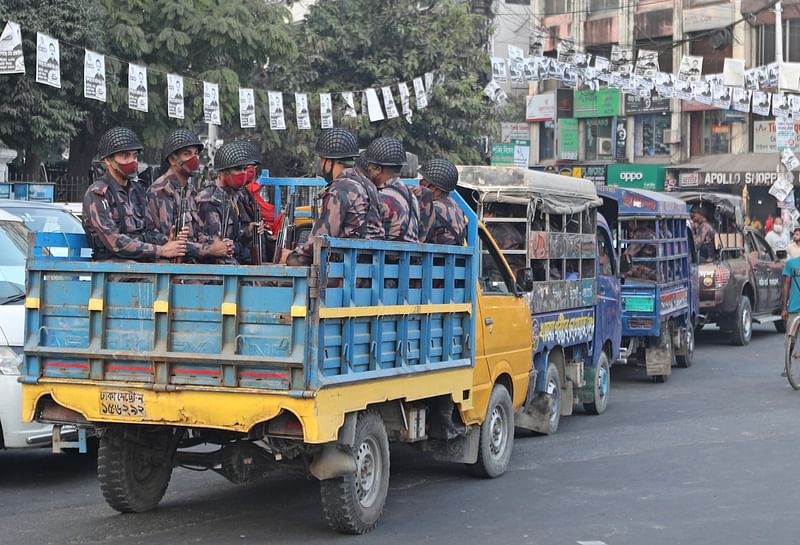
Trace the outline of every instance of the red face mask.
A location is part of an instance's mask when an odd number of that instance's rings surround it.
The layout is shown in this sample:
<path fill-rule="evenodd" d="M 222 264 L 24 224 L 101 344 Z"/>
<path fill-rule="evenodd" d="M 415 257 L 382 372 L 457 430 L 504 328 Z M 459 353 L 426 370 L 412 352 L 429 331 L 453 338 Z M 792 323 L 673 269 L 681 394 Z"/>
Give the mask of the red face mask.
<path fill-rule="evenodd" d="M 246 170 L 245 172 L 247 176 L 247 184 L 256 180 L 256 173 L 255 166 L 253 165 L 248 165 Z"/>
<path fill-rule="evenodd" d="M 223 179 L 223 183 L 229 187 L 236 189 L 240 189 L 242 187 L 246 184 L 248 180 L 247 175 L 248 175 L 247 170 L 243 172 L 228 174 L 224 175 Z"/>
<path fill-rule="evenodd" d="M 114 162 L 118 171 L 123 174 L 127 178 L 132 178 L 136 176 L 138 172 L 138 161 L 132 161 L 128 163 L 124 163 L 120 164 L 115 161 Z"/>
<path fill-rule="evenodd" d="M 182 163 L 181 167 L 187 174 L 191 174 L 198 171 L 200 168 L 200 160 L 197 155 L 193 155 Z"/>

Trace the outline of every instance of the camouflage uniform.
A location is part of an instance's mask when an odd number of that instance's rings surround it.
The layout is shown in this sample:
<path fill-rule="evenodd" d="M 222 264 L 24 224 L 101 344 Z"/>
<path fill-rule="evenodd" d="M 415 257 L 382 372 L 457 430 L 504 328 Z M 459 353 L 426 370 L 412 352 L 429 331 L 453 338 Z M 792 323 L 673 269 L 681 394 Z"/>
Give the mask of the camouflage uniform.
<path fill-rule="evenodd" d="M 220 188 L 217 184 L 213 184 L 201 190 L 196 199 L 199 212 L 200 224 L 206 236 L 212 238 L 216 237 L 230 239 L 234 244 L 234 253 L 233 257 L 238 264 L 252 264 L 252 235 L 248 225 L 255 220 L 250 216 L 243 192 Z M 227 202 L 229 207 L 227 224 L 223 230 L 222 221 Z"/>
<path fill-rule="evenodd" d="M 525 236 L 516 228 L 516 224 L 497 222 L 488 222 L 486 226 L 500 250 L 525 250 Z M 510 267 L 515 271 L 526 267 L 527 259 L 525 255 L 517 254 L 509 254 L 504 251 L 503 254 Z M 462 233 L 465 229 L 463 219 L 463 213 L 461 216 Z M 456 207 L 460 214 L 460 209 Z"/>
<path fill-rule="evenodd" d="M 715 243 L 716 231 L 708 220 L 700 222 L 693 222 L 692 227 L 695 245 L 702 261 L 712 261 L 716 252 Z"/>
<path fill-rule="evenodd" d="M 154 261 L 159 256 L 158 243 L 146 230 L 146 198 L 144 190 L 137 181 L 129 180 L 124 187 L 106 174 L 95 181 L 86 191 L 82 207 L 82 223 L 93 250 L 93 258 L 97 260 L 117 259 L 147 261 Z"/>
<path fill-rule="evenodd" d="M 431 243 L 455 245 L 459 246 L 463 245 L 465 239 L 466 229 L 463 213 L 455 201 L 451 198 L 449 194 L 443 194 L 433 200 L 433 204 L 435 219 L 434 226 L 426 241 Z"/>
<path fill-rule="evenodd" d="M 147 191 L 147 205 L 146 228 L 150 235 L 161 244 L 167 243 L 169 237 L 170 229 L 175 226 L 181 198 L 181 182 L 171 170 L 152 183 Z M 184 209 L 183 225 L 189 230 L 186 248 L 186 258 L 206 257 L 210 255 L 210 248 L 214 240 L 203 231 L 197 205 L 197 191 L 193 185 L 187 184 L 183 191 Z"/>
<path fill-rule="evenodd" d="M 657 248 L 655 244 L 648 244 L 635 242 L 629 244 L 623 255 L 631 264 L 629 269 L 623 276 L 647 280 L 656 280 L 656 264 L 653 262 L 644 262 L 634 263 L 631 258 L 640 257 L 657 257 Z M 639 225 L 627 235 L 633 240 L 656 240 L 655 231 L 650 227 Z"/>
<path fill-rule="evenodd" d="M 432 243 L 431 237 L 436 219 L 434 207 L 434 198 L 433 193 L 429 188 L 419 186 L 408 186 L 417 199 L 419 210 L 419 223 L 418 240 L 422 242 L 427 242 Z"/>
<path fill-rule="evenodd" d="M 409 188 L 400 182 L 400 178 L 393 178 L 385 183 L 379 192 L 383 207 L 383 223 L 386 240 L 406 242 L 417 242 L 419 230 L 419 206 L 416 198 Z"/>
<path fill-rule="evenodd" d="M 381 202 L 375 185 L 368 179 L 361 175 L 354 168 L 347 168 L 321 191 L 319 196 L 322 202 L 319 211 L 319 217 L 315 220 L 311 233 L 303 246 L 294 251 L 307 258 L 312 256 L 314 239 L 324 235 L 341 238 L 380 239 L 384 237 L 384 231 L 381 219 Z"/>

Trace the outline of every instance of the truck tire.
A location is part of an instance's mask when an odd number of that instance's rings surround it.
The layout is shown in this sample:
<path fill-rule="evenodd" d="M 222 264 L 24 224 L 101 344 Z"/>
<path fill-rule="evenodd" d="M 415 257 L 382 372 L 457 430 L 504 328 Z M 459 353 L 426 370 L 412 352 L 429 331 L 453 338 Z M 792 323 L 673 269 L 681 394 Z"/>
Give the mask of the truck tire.
<path fill-rule="evenodd" d="M 730 340 L 732 344 L 739 346 L 744 346 L 750 343 L 752 335 L 752 308 L 748 297 L 743 295 L 739 297 L 736 311 L 734 327 L 730 334 Z"/>
<path fill-rule="evenodd" d="M 546 435 L 551 435 L 556 433 L 558 429 L 560 421 L 560 415 L 562 399 L 562 381 L 559 370 L 555 363 L 549 361 L 546 373 L 546 393 L 552 396 L 553 400 L 550 413 L 547 417 L 547 426 Z"/>
<path fill-rule="evenodd" d="M 585 411 L 590 414 L 595 415 L 599 415 L 604 413 L 607 407 L 610 390 L 610 372 L 608 358 L 604 351 L 599 356 L 594 382 L 593 401 L 583 404 Z"/>
<path fill-rule="evenodd" d="M 470 473 L 483 478 L 495 478 L 504 474 L 509 464 L 513 448 L 514 436 L 514 414 L 511 396 L 505 386 L 496 383 L 490 397 L 486 418 L 481 427 L 477 462 L 468 466 Z"/>
<path fill-rule="evenodd" d="M 171 441 L 147 441 L 147 434 L 143 434 L 138 437 L 126 436 L 124 426 L 114 426 L 106 431 L 99 441 L 97 466 L 100 485 L 104 497 L 109 506 L 122 513 L 143 512 L 154 509 L 162 498 L 169 484 L 172 472 L 172 453 L 166 451 Z"/>
<path fill-rule="evenodd" d="M 692 366 L 695 346 L 695 329 L 689 324 L 684 328 L 679 328 L 683 330 L 685 338 L 682 340 L 686 345 L 686 352 L 683 354 L 676 354 L 676 362 L 678 367 L 684 368 L 688 368 Z"/>
<path fill-rule="evenodd" d="M 356 535 L 368 532 L 376 526 L 382 515 L 388 491 L 390 466 L 389 447 L 388 439 L 384 423 L 379 413 L 372 411 L 368 411 L 358 414 L 353 450 L 357 464 L 357 473 L 321 481 L 321 497 L 323 510 L 330 527 L 339 532 Z"/>

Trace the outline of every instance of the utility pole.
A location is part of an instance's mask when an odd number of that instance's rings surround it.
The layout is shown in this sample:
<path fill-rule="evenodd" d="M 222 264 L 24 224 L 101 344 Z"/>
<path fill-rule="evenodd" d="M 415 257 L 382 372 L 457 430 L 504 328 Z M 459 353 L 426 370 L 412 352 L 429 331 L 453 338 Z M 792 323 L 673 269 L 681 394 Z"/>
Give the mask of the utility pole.
<path fill-rule="evenodd" d="M 782 17 L 782 2 L 778 0 L 774 8 L 775 16 L 775 62 L 779 63 L 783 63 L 783 40 Z"/>

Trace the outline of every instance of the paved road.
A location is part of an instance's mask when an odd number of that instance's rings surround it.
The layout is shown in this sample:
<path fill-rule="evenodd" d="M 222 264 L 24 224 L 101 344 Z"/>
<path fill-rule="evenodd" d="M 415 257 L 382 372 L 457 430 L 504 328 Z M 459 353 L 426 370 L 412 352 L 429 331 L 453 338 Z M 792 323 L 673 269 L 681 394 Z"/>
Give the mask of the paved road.
<path fill-rule="evenodd" d="M 787 544 L 800 542 L 794 500 L 800 489 L 795 468 L 800 452 L 800 434 L 797 423 L 800 393 L 791 390 L 781 373 L 782 337 L 767 327 L 757 327 L 752 344 L 745 348 L 731 347 L 718 331 L 701 332 L 694 367 L 675 370 L 667 385 L 647 382 L 641 369 L 614 367 L 612 398 L 607 414 L 596 418 L 580 414 L 563 420 L 558 434 L 547 438 L 518 433 L 510 471 L 501 479 L 486 481 L 467 477 L 459 467 L 432 462 L 410 449 L 393 450 L 391 490 L 383 522 L 371 535 L 357 538 L 330 534 L 322 517 L 316 484 L 291 475 L 264 484 L 236 487 L 214 474 L 178 470 L 159 510 L 141 515 L 118 515 L 104 504 L 90 459 L 44 452 L 0 452 L 0 544 L 183 544 L 314 543 L 427 544 L 531 544 L 554 545 L 601 542 L 611 545 L 706 544 Z"/>

